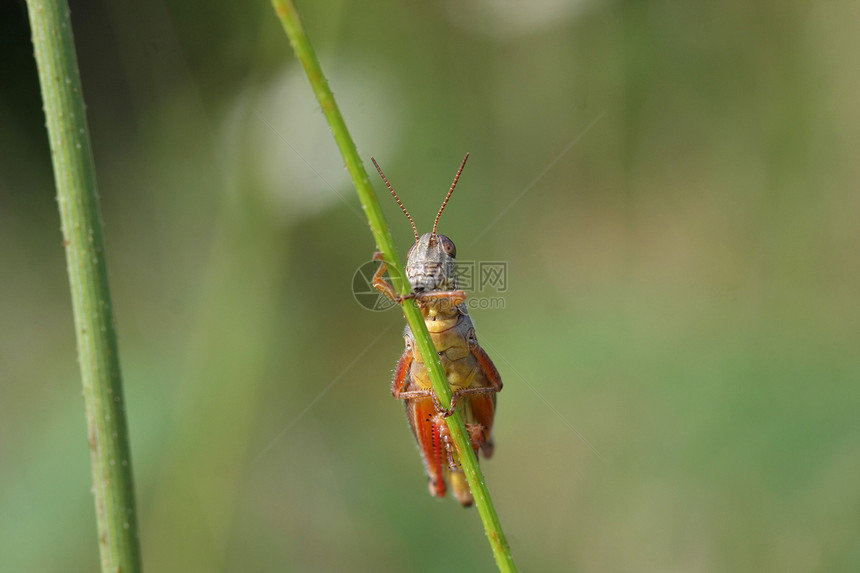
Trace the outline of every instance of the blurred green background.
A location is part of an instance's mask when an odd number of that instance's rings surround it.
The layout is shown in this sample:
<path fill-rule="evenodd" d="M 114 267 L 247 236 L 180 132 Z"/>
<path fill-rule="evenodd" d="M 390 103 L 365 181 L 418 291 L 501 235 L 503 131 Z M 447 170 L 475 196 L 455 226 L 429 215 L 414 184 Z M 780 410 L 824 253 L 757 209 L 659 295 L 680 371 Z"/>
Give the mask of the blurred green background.
<path fill-rule="evenodd" d="M 300 9 L 366 164 L 374 154 L 425 233 L 465 151 L 473 154 L 441 224 L 464 259 L 508 262 L 504 310 L 473 310 L 479 335 L 505 379 L 496 420 L 496 457 L 482 465 L 521 570 L 561 572 L 859 571 L 860 561 L 860 71 L 860 3 L 848 1 L 671 2 L 450 0 L 439 2 L 299 2 Z M 401 406 L 389 396 L 390 375 L 402 348 L 401 315 L 363 310 L 351 296 L 352 275 L 375 249 L 331 135 L 268 3 L 71 2 L 97 167 L 128 404 L 145 567 L 149 571 L 494 571 L 476 511 L 431 498 Z M 68 289 L 45 130 L 24 3 L 3 2 L 0 94 L 0 572 L 94 571 L 98 561 L 86 435 Z M 374 177 L 401 251 L 412 242 L 409 224 Z"/>

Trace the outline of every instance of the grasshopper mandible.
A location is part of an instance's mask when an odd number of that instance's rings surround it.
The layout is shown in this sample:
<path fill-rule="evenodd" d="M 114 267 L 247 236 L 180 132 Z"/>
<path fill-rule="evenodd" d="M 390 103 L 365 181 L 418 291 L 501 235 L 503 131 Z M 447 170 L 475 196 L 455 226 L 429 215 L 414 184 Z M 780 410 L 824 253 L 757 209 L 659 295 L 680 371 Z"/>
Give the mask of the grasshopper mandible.
<path fill-rule="evenodd" d="M 494 364 L 477 340 L 474 326 L 464 303 L 467 294 L 458 288 L 455 244 L 448 237 L 437 233 L 439 220 L 452 194 L 468 158 L 467 153 L 434 220 L 432 232 L 419 236 L 416 225 L 376 161 L 371 158 L 386 185 L 412 225 L 415 241 L 407 255 L 406 274 L 412 290 L 410 294 L 401 297 L 383 276 L 387 267 L 379 252 L 373 256 L 382 263 L 373 278 L 373 286 L 398 304 L 409 298 L 416 299 L 452 389 L 452 402 L 447 409 L 442 406 L 433 390 L 428 372 L 408 324 L 404 330 L 405 350 L 396 367 L 392 387 L 393 396 L 404 401 L 408 420 L 417 442 L 428 475 L 430 494 L 440 498 L 446 495 L 446 483 L 450 483 L 455 496 L 463 506 L 472 506 L 473 498 L 444 420 L 458 409 L 463 415 L 475 453 L 482 452 L 485 458 L 490 458 L 495 447 L 491 435 L 496 405 L 496 395 L 502 388 L 502 381 Z"/>

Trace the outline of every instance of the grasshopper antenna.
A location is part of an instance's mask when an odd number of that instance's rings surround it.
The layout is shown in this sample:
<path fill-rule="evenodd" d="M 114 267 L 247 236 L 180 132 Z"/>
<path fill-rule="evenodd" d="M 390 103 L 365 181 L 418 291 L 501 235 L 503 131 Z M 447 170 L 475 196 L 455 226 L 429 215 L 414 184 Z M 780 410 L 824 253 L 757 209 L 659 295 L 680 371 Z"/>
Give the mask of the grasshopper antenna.
<path fill-rule="evenodd" d="M 378 164 L 375 159 L 371 157 L 373 163 L 382 178 L 398 204 L 411 223 L 415 237 L 416 243 L 419 242 L 419 235 L 413 219 L 401 201 Z"/>
<path fill-rule="evenodd" d="M 437 235 L 437 228 L 440 217 L 454 191 L 460 176 L 469 157 L 469 153 L 466 153 L 463 161 L 455 177 L 451 187 L 445 198 L 435 219 L 433 229 L 431 235 L 434 239 Z"/>

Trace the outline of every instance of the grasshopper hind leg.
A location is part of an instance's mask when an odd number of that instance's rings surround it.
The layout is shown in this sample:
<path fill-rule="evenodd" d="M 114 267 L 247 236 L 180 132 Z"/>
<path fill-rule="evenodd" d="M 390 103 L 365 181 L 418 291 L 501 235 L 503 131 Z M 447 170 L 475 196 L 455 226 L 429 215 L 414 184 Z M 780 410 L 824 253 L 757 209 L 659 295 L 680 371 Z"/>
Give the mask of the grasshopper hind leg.
<path fill-rule="evenodd" d="M 433 420 L 434 425 L 439 429 L 439 433 L 446 457 L 447 461 L 447 466 L 445 469 L 445 473 L 454 495 L 463 507 L 468 507 L 473 505 L 474 500 L 453 443 L 443 414 L 437 412 Z"/>
<path fill-rule="evenodd" d="M 448 468 L 448 455 L 442 426 L 435 423 L 436 414 L 434 404 L 429 398 L 422 397 L 420 398 L 412 398 L 405 400 L 407 416 L 419 449 L 429 481 L 429 489 L 431 496 L 443 498 L 446 494 L 447 488 L 445 479 Z"/>

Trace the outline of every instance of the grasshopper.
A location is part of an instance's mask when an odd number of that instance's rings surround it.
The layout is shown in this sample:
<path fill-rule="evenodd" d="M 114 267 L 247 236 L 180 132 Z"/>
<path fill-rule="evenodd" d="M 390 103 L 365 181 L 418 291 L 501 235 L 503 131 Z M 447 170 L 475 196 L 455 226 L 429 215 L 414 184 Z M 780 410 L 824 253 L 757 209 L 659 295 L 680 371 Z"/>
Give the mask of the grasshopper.
<path fill-rule="evenodd" d="M 444 419 L 459 409 L 464 418 L 475 453 L 481 452 L 486 459 L 492 456 L 494 445 L 491 434 L 496 406 L 496 395 L 503 386 L 498 370 L 477 340 L 474 326 L 464 303 L 467 296 L 458 286 L 455 245 L 449 237 L 437 233 L 439 220 L 455 188 L 469 155 L 467 153 L 435 218 L 432 232 L 420 236 L 414 221 L 375 160 L 370 159 L 412 226 L 416 240 L 407 255 L 406 274 L 412 290 L 410 294 L 401 297 L 383 276 L 387 267 L 380 253 L 375 253 L 373 258 L 381 263 L 373 278 L 373 285 L 384 295 L 399 304 L 410 298 L 416 299 L 452 389 L 452 400 L 448 409 L 442 406 L 432 388 L 428 371 L 416 346 L 413 333 L 407 324 L 404 332 L 405 350 L 396 366 L 392 387 L 394 397 L 404 401 L 407 417 L 420 451 L 428 477 L 430 494 L 440 498 L 446 495 L 447 482 L 451 485 L 454 495 L 463 506 L 472 506 L 473 498 Z"/>

